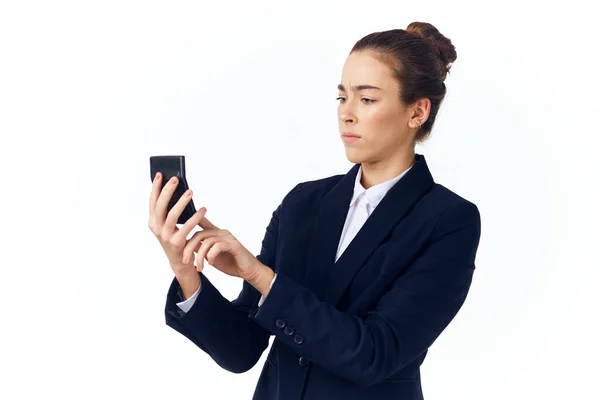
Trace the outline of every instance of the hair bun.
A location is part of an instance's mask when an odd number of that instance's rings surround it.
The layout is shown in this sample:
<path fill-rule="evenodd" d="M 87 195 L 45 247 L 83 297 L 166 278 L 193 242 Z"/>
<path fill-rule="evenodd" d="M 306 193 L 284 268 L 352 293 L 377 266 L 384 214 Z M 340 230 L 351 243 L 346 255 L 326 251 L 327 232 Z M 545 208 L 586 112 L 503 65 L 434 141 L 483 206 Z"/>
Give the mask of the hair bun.
<path fill-rule="evenodd" d="M 413 33 L 431 42 L 435 47 L 439 58 L 441 62 L 443 80 L 445 78 L 451 67 L 453 62 L 457 59 L 457 55 L 456 50 L 450 39 L 441 34 L 437 28 L 431 24 L 426 22 L 411 22 L 405 31 Z"/>

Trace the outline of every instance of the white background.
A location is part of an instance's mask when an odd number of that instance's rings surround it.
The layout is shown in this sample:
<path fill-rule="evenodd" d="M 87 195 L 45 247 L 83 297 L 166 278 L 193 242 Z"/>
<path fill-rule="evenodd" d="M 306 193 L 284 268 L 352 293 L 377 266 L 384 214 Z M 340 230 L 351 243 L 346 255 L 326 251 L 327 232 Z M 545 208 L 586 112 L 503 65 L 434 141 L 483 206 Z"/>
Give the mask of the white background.
<path fill-rule="evenodd" d="M 599 59 L 596 14 L 583 2 L 502 1 L 497 3 L 469 1 L 374 2 L 359 1 L 280 2 L 120 1 L 4 1 L 0 7 L 0 117 L 2 181 L 0 275 L 0 399 L 117 399 L 250 399 L 267 353 L 250 372 L 238 376 L 220 369 L 206 354 L 164 323 L 164 301 L 173 275 L 157 241 L 146 225 L 150 190 L 149 155 L 185 154 L 196 207 L 206 206 L 212 222 L 233 232 L 247 248 L 257 255 L 267 222 L 284 195 L 299 182 L 347 172 L 351 166 L 338 135 L 335 99 L 343 63 L 354 42 L 370 32 L 405 27 L 412 21 L 429 21 L 454 42 L 459 56 L 446 81 L 448 92 L 429 142 L 416 150 L 426 156 L 435 180 L 478 205 L 482 216 L 482 234 L 473 284 L 464 307 L 430 350 L 421 372 L 426 400 L 600 399 L 597 384 L 600 328 L 598 174 Z M 242 283 L 206 265 L 205 272 L 227 299 L 235 299 Z"/>

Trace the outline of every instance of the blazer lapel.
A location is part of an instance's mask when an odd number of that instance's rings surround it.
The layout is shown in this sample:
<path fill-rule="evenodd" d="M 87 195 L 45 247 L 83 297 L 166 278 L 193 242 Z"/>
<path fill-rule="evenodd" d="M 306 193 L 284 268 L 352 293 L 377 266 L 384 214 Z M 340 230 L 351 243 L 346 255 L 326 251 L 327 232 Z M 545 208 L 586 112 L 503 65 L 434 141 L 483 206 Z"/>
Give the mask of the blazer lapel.
<path fill-rule="evenodd" d="M 390 189 L 336 262 L 335 257 L 354 188 L 354 183 L 360 164 L 356 164 L 324 198 L 319 209 L 309 252 L 305 281 L 319 298 L 336 306 L 355 275 L 374 250 L 409 211 L 412 207 L 431 187 L 434 182 L 423 155 L 415 154 L 416 164 Z"/>
<path fill-rule="evenodd" d="M 325 301 L 327 292 L 327 277 L 334 262 L 339 242 L 348 211 L 350 202 L 354 192 L 354 184 L 360 165 L 356 163 L 323 198 L 315 218 L 315 224 L 308 252 L 305 279 L 306 284 L 321 301 Z"/>

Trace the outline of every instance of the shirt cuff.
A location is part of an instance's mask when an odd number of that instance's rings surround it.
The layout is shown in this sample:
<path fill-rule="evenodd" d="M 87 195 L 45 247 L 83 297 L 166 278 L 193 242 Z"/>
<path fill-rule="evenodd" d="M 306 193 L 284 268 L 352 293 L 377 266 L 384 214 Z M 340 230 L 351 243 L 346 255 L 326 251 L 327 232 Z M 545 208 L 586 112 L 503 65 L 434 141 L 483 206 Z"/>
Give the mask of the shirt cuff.
<path fill-rule="evenodd" d="M 264 295 L 263 297 L 262 295 L 258 303 L 259 308 L 260 307 L 264 301 L 265 299 Z M 274 277 L 271 282 L 270 287 L 271 289 L 275 281 L 277 277 L 277 273 L 275 273 Z"/>
<path fill-rule="evenodd" d="M 186 300 L 176 303 L 177 306 L 185 313 L 187 313 L 191 308 L 195 302 L 196 299 L 202 288 L 202 285 L 200 281 L 200 284 L 198 288 L 195 293 Z M 181 289 L 180 287 L 178 291 L 180 293 Z M 180 294 L 180 297 L 183 298 L 182 294 Z"/>

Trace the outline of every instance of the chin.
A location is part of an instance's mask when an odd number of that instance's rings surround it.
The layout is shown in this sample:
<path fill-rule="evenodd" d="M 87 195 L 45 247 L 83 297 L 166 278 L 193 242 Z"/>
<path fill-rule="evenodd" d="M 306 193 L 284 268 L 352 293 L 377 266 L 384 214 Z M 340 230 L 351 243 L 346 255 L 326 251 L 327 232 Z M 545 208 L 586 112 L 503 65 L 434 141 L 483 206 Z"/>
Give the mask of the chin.
<path fill-rule="evenodd" d="M 366 155 L 359 151 L 346 149 L 346 157 L 351 163 L 358 164 L 364 163 L 367 158 Z"/>

